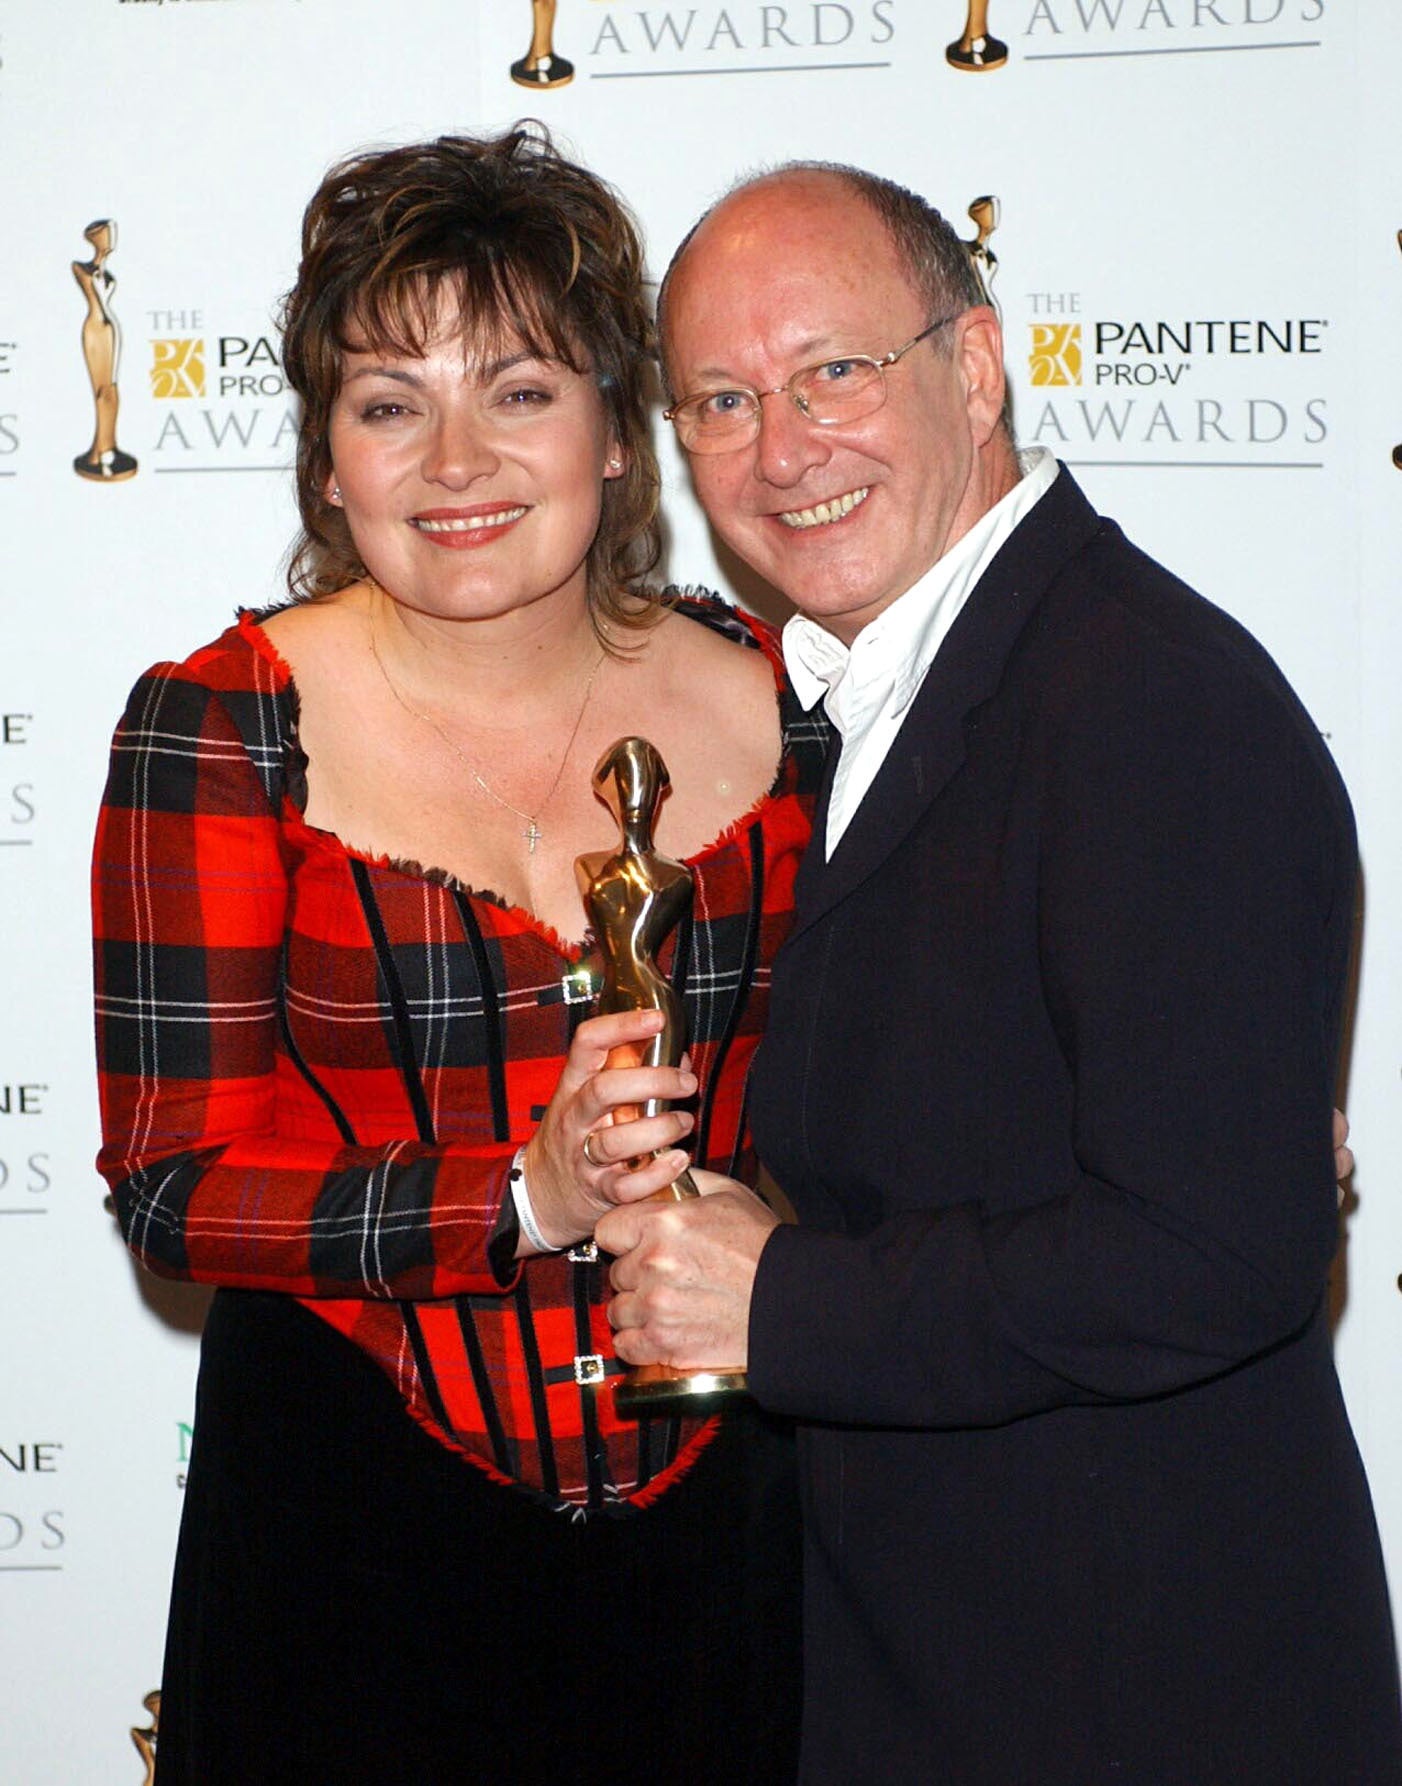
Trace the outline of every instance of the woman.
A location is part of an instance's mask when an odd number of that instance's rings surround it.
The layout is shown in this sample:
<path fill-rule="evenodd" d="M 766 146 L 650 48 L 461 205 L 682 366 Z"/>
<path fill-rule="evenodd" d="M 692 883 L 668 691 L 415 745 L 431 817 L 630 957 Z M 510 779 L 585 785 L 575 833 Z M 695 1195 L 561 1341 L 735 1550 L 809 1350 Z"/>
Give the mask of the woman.
<path fill-rule="evenodd" d="M 161 1782 L 616 1779 L 636 1769 L 676 1782 L 791 1779 L 797 1690 L 796 1525 L 785 1440 L 751 1411 L 717 1420 L 626 1422 L 614 1412 L 605 1274 L 586 1242 L 601 1211 L 666 1184 L 686 1160 L 747 1173 L 743 1090 L 807 824 L 822 742 L 784 691 L 772 636 L 714 601 L 648 596 L 657 484 L 644 395 L 650 341 L 636 232 L 613 194 L 537 135 L 521 131 L 371 154 L 333 168 L 306 212 L 300 277 L 285 306 L 285 363 L 304 408 L 296 477 L 303 528 L 288 607 L 240 619 L 216 642 L 141 679 L 117 733 L 96 851 L 97 1001 L 107 1175 L 129 1246 L 153 1271 L 219 1285 L 207 1326 L 165 1665 Z M 609 1047 L 649 1036 L 656 1015 L 587 1017 L 592 972 L 573 859 L 617 841 L 589 773 L 609 743 L 644 731 L 672 772 L 657 845 L 693 868 L 696 906 L 664 960 L 688 1007 L 690 1067 L 602 1071 Z M 644 1678 L 613 1666 L 615 1632 L 657 1658 Z M 685 1105 L 613 1130 L 611 1112 L 652 1097 Z"/>

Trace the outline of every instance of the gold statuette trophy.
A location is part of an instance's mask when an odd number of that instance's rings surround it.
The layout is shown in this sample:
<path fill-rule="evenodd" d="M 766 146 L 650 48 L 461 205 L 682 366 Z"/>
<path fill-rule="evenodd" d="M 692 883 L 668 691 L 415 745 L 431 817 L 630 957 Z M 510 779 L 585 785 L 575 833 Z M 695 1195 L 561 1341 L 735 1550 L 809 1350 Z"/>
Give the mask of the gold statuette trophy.
<path fill-rule="evenodd" d="M 603 956 L 602 986 L 596 1006 L 601 1013 L 640 1009 L 660 1010 L 666 1018 L 663 1030 L 648 1044 L 615 1049 L 608 1058 L 611 1066 L 676 1066 L 686 1049 L 685 1022 L 680 996 L 658 967 L 656 957 L 665 939 L 689 911 L 694 893 L 689 869 L 655 850 L 651 839 L 658 807 L 670 784 L 667 769 L 655 747 L 645 739 L 625 736 L 608 748 L 594 770 L 593 787 L 619 820 L 622 841 L 616 853 L 592 853 L 577 858 L 576 869 L 584 903 Z M 635 1368 L 618 1381 L 614 1404 L 626 1417 L 700 1410 L 699 1404 L 746 1391 L 745 1368 L 727 1365 L 689 1372 L 659 1363 Z M 700 1194 L 687 1170 L 655 1197 L 680 1201 Z M 618 1109 L 616 1120 L 659 1114 L 663 1103 L 650 1100 L 642 1109 Z"/>
<path fill-rule="evenodd" d="M 131 478 L 138 471 L 137 459 L 119 448 L 116 441 L 119 394 L 117 385 L 121 340 L 120 329 L 111 304 L 116 281 L 106 263 L 116 246 L 116 223 L 110 219 L 99 219 L 87 226 L 83 235 L 94 251 L 91 261 L 70 263 L 87 305 L 81 336 L 82 350 L 92 390 L 95 413 L 94 438 L 89 448 L 73 460 L 74 472 L 89 481 L 113 483 Z"/>
<path fill-rule="evenodd" d="M 993 285 L 998 269 L 998 258 L 988 242 L 1000 222 L 1001 208 L 999 199 L 993 195 L 984 195 L 974 199 L 967 208 L 967 215 L 976 227 L 977 233 L 974 239 L 965 241 L 964 246 L 982 287 L 986 300 L 1001 320 L 1001 307 L 993 291 Z"/>
<path fill-rule="evenodd" d="M 553 32 L 557 0 L 532 0 L 532 41 L 526 56 L 510 65 L 511 80 L 522 86 L 551 89 L 568 84 L 574 77 L 575 69 L 567 59 L 556 54 L 553 47 Z"/>
<path fill-rule="evenodd" d="M 1004 67 L 1008 58 L 1007 45 L 988 33 L 988 0 L 969 0 L 963 36 L 946 48 L 946 61 L 955 69 L 970 72 L 988 72 Z"/>

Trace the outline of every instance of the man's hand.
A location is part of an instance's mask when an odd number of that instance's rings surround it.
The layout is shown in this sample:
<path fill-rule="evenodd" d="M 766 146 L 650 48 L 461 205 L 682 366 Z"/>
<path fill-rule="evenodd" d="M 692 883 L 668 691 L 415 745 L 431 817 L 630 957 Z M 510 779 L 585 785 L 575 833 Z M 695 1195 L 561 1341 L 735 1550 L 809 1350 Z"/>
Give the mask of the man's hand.
<path fill-rule="evenodd" d="M 616 1294 L 607 1308 L 618 1356 L 631 1365 L 661 1362 L 687 1369 L 747 1364 L 749 1305 L 758 1259 L 779 1218 L 746 1187 L 719 1175 L 692 1169 L 702 1197 L 697 1200 L 637 1203 L 616 1208 L 600 1220 L 594 1232 L 598 1245 L 617 1256 L 609 1274 Z"/>
<path fill-rule="evenodd" d="M 1337 1108 L 1333 1111 L 1332 1128 L 1335 1174 L 1338 1185 L 1338 1201 L 1341 1208 L 1347 1193 L 1344 1181 L 1351 1177 L 1355 1166 L 1354 1154 L 1347 1144 L 1350 1129 L 1346 1114 Z"/>

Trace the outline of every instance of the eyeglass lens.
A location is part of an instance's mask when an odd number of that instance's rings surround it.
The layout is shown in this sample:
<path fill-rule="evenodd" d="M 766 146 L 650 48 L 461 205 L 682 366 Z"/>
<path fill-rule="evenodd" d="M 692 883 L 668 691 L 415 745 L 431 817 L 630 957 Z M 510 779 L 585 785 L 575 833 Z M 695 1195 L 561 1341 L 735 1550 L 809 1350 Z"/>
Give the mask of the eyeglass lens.
<path fill-rule="evenodd" d="M 822 425 L 852 420 L 879 405 L 883 391 L 883 371 L 878 362 L 864 355 L 826 362 L 799 370 L 783 388 L 807 418 Z M 739 443 L 757 431 L 761 405 L 758 395 L 746 389 L 707 395 L 681 407 L 675 415 L 685 446 Z"/>

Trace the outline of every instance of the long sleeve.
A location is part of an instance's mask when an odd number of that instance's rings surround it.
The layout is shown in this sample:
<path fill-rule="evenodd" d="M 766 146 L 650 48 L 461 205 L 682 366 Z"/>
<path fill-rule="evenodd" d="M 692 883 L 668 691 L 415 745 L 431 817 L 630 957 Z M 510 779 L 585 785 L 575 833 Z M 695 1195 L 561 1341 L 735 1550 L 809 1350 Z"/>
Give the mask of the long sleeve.
<path fill-rule="evenodd" d="M 278 740 L 253 749 L 233 715 L 234 704 L 256 698 L 246 685 L 221 686 L 221 655 L 215 647 L 185 665 L 161 664 L 137 684 L 115 736 L 94 854 L 95 994 L 103 1141 L 98 1167 L 111 1185 L 122 1231 L 135 1256 L 161 1275 L 317 1297 L 432 1298 L 506 1288 L 514 1269 L 493 1270 L 494 1245 L 514 1144 L 471 1145 L 403 1139 L 372 1146 L 285 1132 L 280 1120 L 279 1083 L 293 1068 L 282 1045 L 282 970 L 290 885 L 268 771 Z"/>

